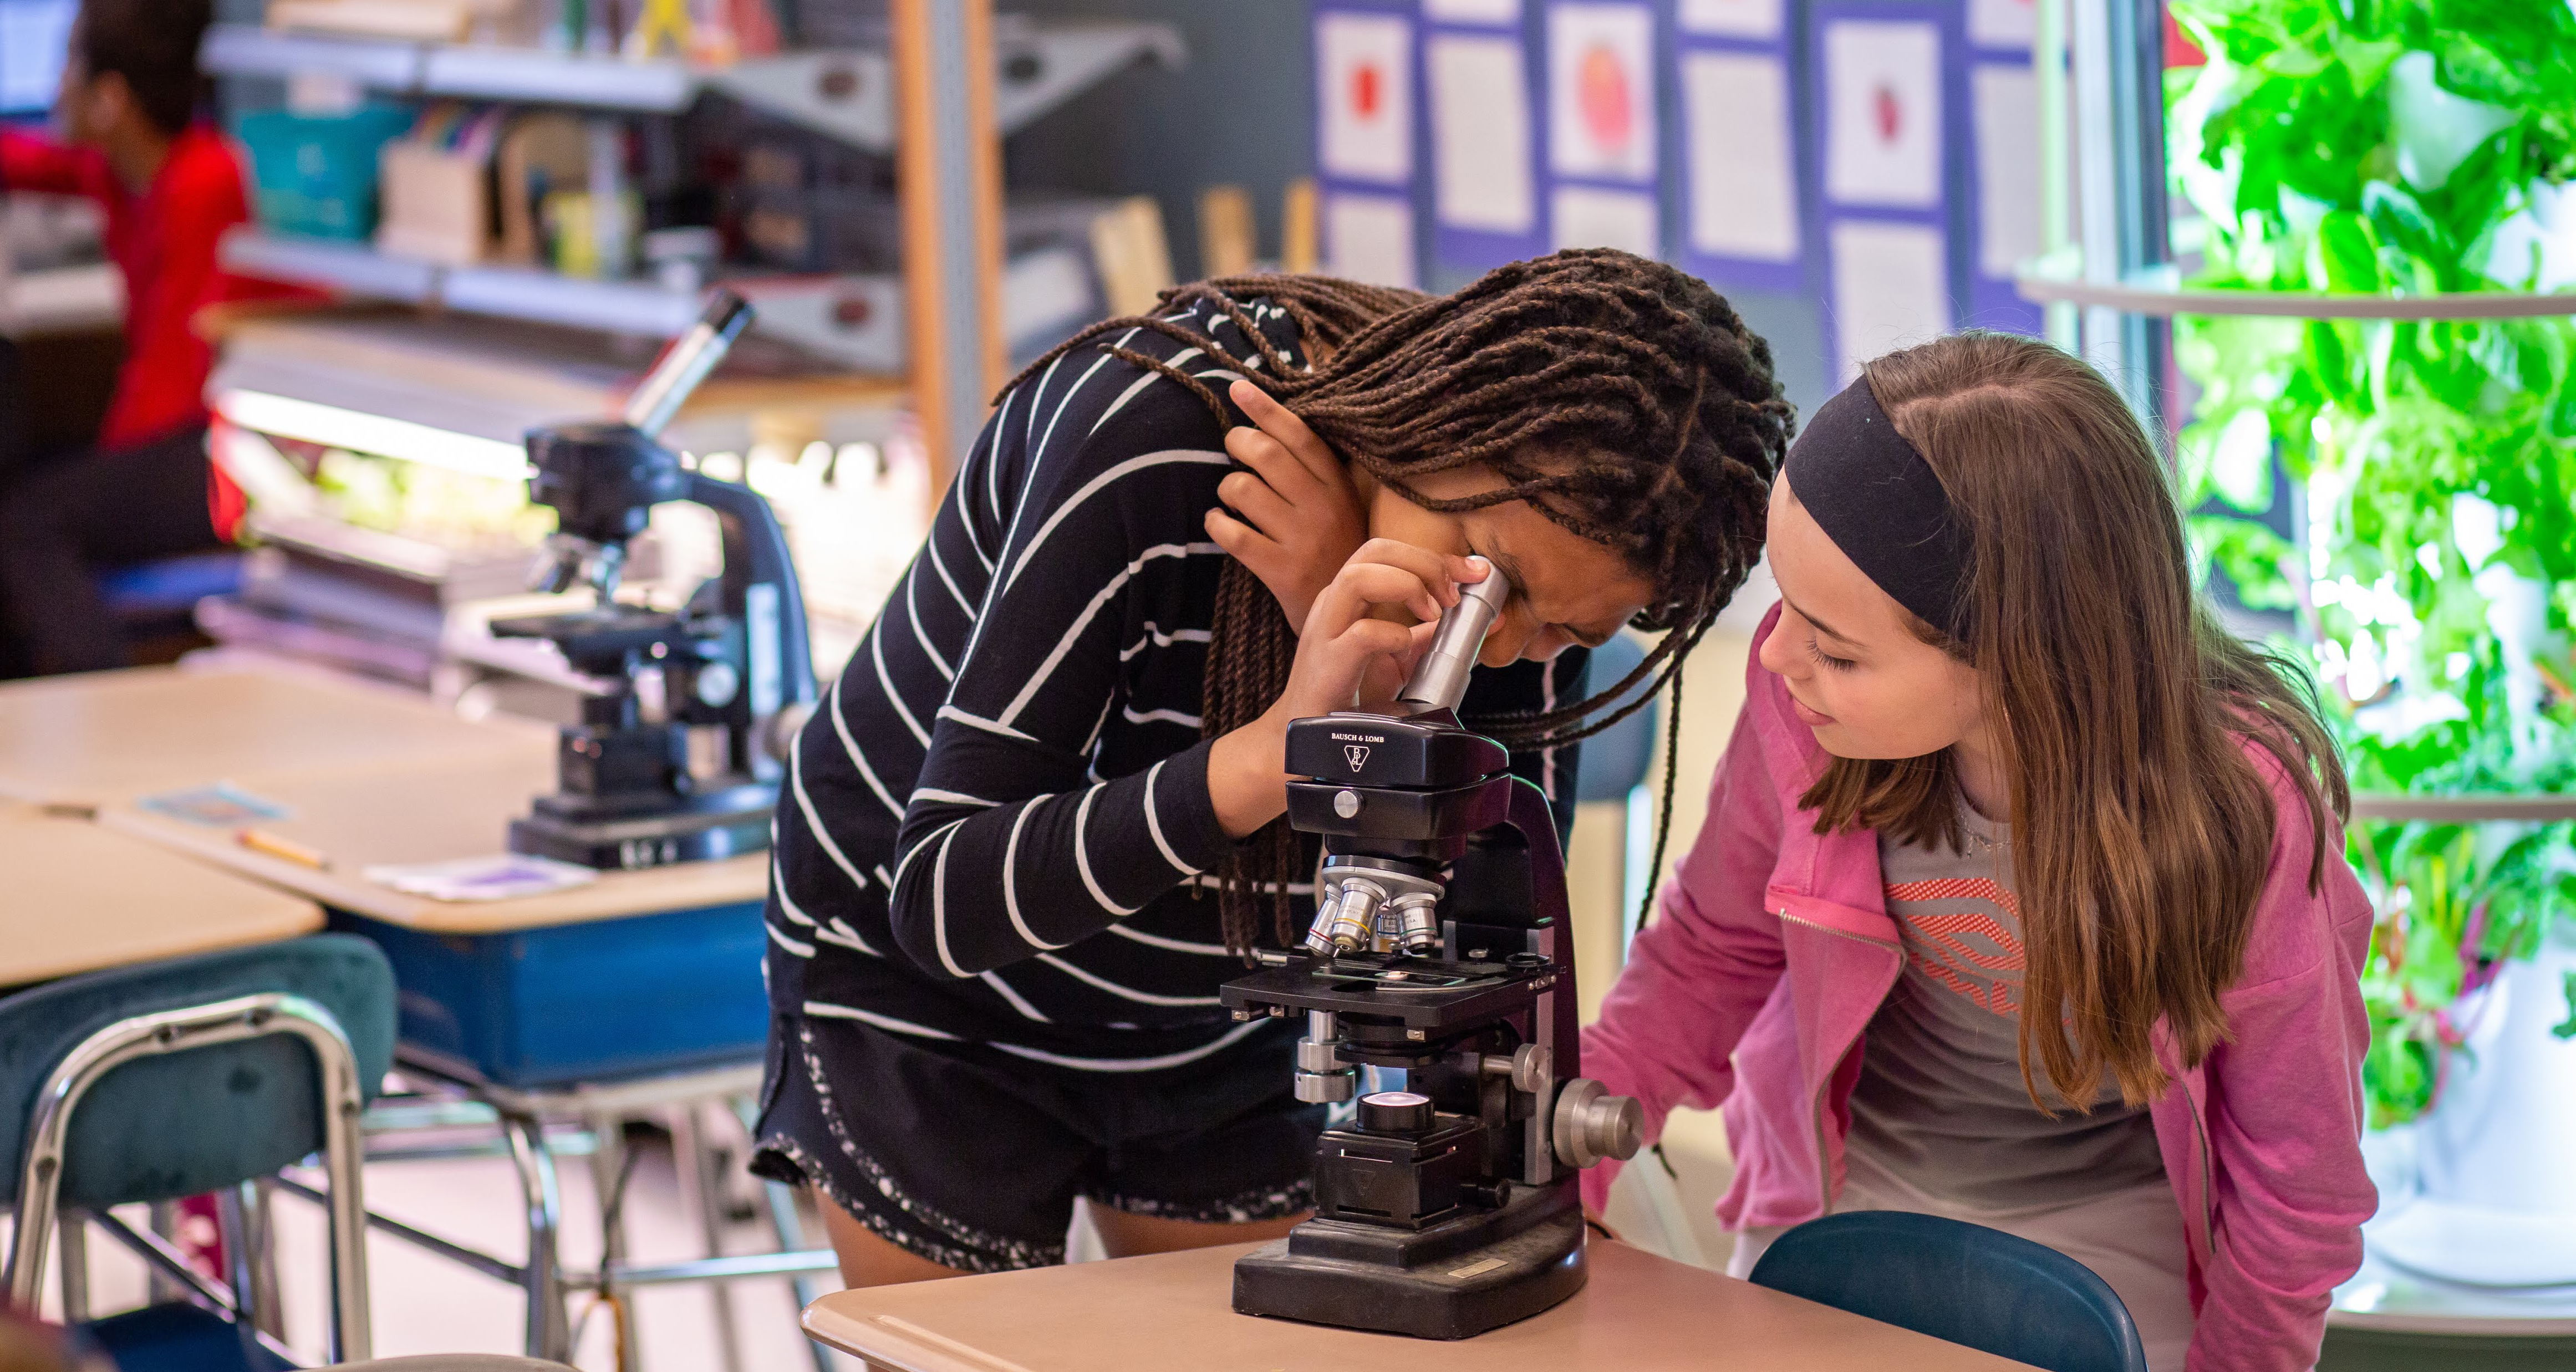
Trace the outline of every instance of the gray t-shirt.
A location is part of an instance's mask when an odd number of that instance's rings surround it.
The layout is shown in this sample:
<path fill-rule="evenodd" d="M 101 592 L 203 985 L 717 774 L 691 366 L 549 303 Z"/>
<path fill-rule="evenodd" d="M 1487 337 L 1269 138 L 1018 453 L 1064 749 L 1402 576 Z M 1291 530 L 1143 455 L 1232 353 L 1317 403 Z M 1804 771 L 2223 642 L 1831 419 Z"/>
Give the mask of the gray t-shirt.
<path fill-rule="evenodd" d="M 1994 1210 L 2060 1204 L 2161 1180 L 2165 1173 L 2147 1109 L 2123 1106 L 2116 1083 L 2107 1076 L 2089 1114 L 2073 1110 L 2033 1071 L 2055 1118 L 2040 1113 L 2022 1079 L 2018 1042 L 2024 967 L 2023 930 L 2013 885 L 2009 828 L 1961 807 L 1967 851 L 1917 847 L 1879 838 L 1887 908 L 1900 933 L 1906 961 L 1899 982 L 1867 1027 L 1862 1072 L 1852 1095 L 1848 1147 L 1854 1167 L 1889 1174 L 1932 1196 Z"/>

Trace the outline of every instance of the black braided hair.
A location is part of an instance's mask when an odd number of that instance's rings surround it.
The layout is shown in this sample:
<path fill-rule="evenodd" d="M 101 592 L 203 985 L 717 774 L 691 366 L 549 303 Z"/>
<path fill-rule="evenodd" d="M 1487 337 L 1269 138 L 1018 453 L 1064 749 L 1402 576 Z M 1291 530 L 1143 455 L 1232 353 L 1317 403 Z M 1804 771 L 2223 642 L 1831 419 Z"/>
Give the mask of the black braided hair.
<path fill-rule="evenodd" d="M 1455 513 L 1521 500 L 1577 535 L 1612 548 L 1653 582 L 1656 596 L 1632 624 L 1664 635 L 1636 669 L 1607 689 L 1564 708 L 1482 718 L 1476 726 L 1517 749 L 1552 747 L 1593 735 L 1632 715 L 1673 682 L 1672 735 L 1679 731 L 1678 669 L 1760 556 L 1769 490 L 1794 424 L 1767 346 L 1707 284 L 1668 265 L 1609 249 L 1582 249 L 1511 264 L 1446 297 L 1309 275 L 1259 275 L 1198 282 L 1163 292 L 1155 312 L 1093 324 L 1030 365 L 1013 387 L 1063 355 L 1089 345 L 1191 387 L 1227 426 L 1231 412 L 1208 384 L 1144 353 L 1095 341 L 1110 333 L 1145 328 L 1186 343 L 1280 399 L 1348 460 L 1425 509 Z M 1257 719 L 1286 687 L 1296 632 L 1256 577 L 1230 560 L 1223 573 L 1205 687 L 1203 729 L 1212 738 Z M 1270 896 L 1272 933 L 1283 946 L 1297 941 L 1287 886 L 1313 860 L 1282 818 L 1236 847 L 1216 875 L 1227 946 L 1247 955 L 1260 936 L 1260 897 Z M 1263 334 L 1242 302 L 1257 298 L 1288 312 L 1305 340 L 1332 348 L 1322 364 L 1302 367 Z M 1496 473 L 1505 484 L 1470 498 L 1432 499 L 1414 484 L 1425 475 L 1474 465 Z M 1235 324 L 1256 355 L 1247 359 L 1175 316 L 1203 302 Z M 1668 834 L 1674 771 L 1669 737 L 1657 868 Z"/>

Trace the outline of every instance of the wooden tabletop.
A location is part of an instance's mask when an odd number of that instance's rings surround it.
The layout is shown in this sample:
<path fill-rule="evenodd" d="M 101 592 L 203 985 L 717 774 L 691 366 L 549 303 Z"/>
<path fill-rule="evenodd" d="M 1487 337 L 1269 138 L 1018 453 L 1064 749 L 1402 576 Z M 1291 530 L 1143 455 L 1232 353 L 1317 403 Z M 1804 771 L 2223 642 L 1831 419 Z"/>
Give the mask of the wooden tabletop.
<path fill-rule="evenodd" d="M 1594 1241 L 1588 1288 L 1553 1310 L 1473 1339 L 1446 1343 L 1236 1315 L 1230 1308 L 1231 1266 L 1251 1245 L 838 1292 L 808 1307 L 803 1325 L 815 1338 L 899 1372 L 1460 1372 L 1562 1372 L 1566 1369 L 1761 1369 L 1766 1372 L 1999 1372 L 2024 1365 L 1799 1299 L 1612 1242 Z"/>
<path fill-rule="evenodd" d="M 323 855 L 330 865 L 322 871 L 240 846 L 233 829 L 206 826 L 135 807 L 129 798 L 99 809 L 98 823 L 342 909 L 433 933 L 480 934 L 761 900 L 766 892 L 766 854 L 601 876 L 587 885 L 540 896 L 489 902 L 443 902 L 400 892 L 365 879 L 365 867 L 423 863 L 502 854 L 510 820 L 528 814 L 532 797 L 556 789 L 555 746 L 548 737 L 462 758 L 389 760 L 299 771 L 237 771 L 229 776 L 236 789 L 285 808 L 287 816 L 255 827 Z"/>
<path fill-rule="evenodd" d="M 0 797 L 51 804 L 89 804 L 237 778 L 237 774 L 526 754 L 531 747 L 551 749 L 553 730 L 525 719 L 468 721 L 420 696 L 304 674 L 250 670 L 191 671 L 178 668 L 146 668 L 0 684 Z"/>
<path fill-rule="evenodd" d="M 294 937 L 323 927 L 323 914 L 312 902 L 236 877 L 87 822 L 45 815 L 32 807 L 0 804 L 0 868 L 8 884 L 0 948 L 0 986 L 10 986 L 110 967 Z"/>

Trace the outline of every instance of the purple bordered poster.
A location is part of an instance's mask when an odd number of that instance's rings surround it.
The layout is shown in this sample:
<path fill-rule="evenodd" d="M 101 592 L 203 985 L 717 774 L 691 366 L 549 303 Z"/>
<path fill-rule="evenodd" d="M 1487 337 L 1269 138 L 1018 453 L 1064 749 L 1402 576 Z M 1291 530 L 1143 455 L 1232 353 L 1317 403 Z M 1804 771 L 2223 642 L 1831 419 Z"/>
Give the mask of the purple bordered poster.
<path fill-rule="evenodd" d="M 1578 3 L 1562 0 L 1548 5 L 1545 14 L 1549 242 L 1552 247 L 1615 247 L 1655 259 L 1663 256 L 1663 216 L 1659 193 L 1661 132 L 1657 86 L 1657 13 L 1644 3 Z"/>
<path fill-rule="evenodd" d="M 1973 186 L 1974 251 L 1970 266 L 1969 323 L 1982 327 L 2036 334 L 2044 330 L 2043 310 L 2021 297 L 2012 282 L 2019 265 L 2043 251 L 2042 207 L 2041 116 L 2033 52 L 2036 30 L 2036 0 L 1967 0 L 1966 31 L 1971 54 L 1967 98 L 1971 136 L 1966 142 Z"/>
<path fill-rule="evenodd" d="M 1416 28 L 1409 4 L 1317 4 L 1314 19 L 1320 236 L 1325 271 L 1372 283 L 1412 287 L 1420 283 L 1419 255 L 1414 216 Z"/>
<path fill-rule="evenodd" d="M 1434 257 L 1447 267 L 1477 272 L 1547 251 L 1539 194 L 1539 132 L 1534 114 L 1536 81 L 1525 0 L 1422 0 L 1424 110 L 1427 125 Z"/>
<path fill-rule="evenodd" d="M 1808 288 L 1804 262 L 1806 199 L 1801 183 L 1788 0 L 1676 0 L 1673 78 L 1678 97 L 1682 265 L 1719 286 L 1794 292 Z"/>
<path fill-rule="evenodd" d="M 1937 0 L 1852 2 L 1818 4 L 1813 23 L 1816 117 L 1822 148 L 1817 244 L 1824 267 L 1824 296 L 1828 359 L 1837 387 L 1857 376 L 1860 363 L 1891 350 L 1930 340 L 1954 327 L 1958 279 L 1949 188 L 1960 73 L 1944 59 L 1958 48 L 1958 7 Z"/>

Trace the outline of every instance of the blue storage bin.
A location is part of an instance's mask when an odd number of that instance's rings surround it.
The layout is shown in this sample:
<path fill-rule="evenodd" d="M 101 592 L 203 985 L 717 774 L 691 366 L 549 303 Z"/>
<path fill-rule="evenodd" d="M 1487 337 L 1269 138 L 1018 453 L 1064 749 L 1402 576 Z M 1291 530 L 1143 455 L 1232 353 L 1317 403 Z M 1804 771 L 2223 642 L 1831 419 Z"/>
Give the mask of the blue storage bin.
<path fill-rule="evenodd" d="M 496 1084 L 529 1089 L 710 1068 L 758 1059 L 765 1041 L 769 1011 L 760 968 L 766 943 L 760 902 L 745 903 L 476 936 L 432 934 L 333 909 L 331 927 L 371 937 L 384 950 L 398 983 L 399 1041 L 441 1065 L 465 1069 Z"/>
<path fill-rule="evenodd" d="M 263 227 L 279 233 L 344 240 L 368 240 L 376 225 L 380 148 L 411 129 L 413 113 L 401 105 L 371 102 L 345 115 L 302 115 L 283 110 L 264 110 L 241 115 L 235 130 L 250 160 L 257 217 Z"/>
<path fill-rule="evenodd" d="M 289 1372 L 294 1365 L 276 1357 L 222 1317 L 191 1305 L 167 1302 L 121 1313 L 78 1327 L 88 1343 L 111 1360 L 118 1372 Z"/>

